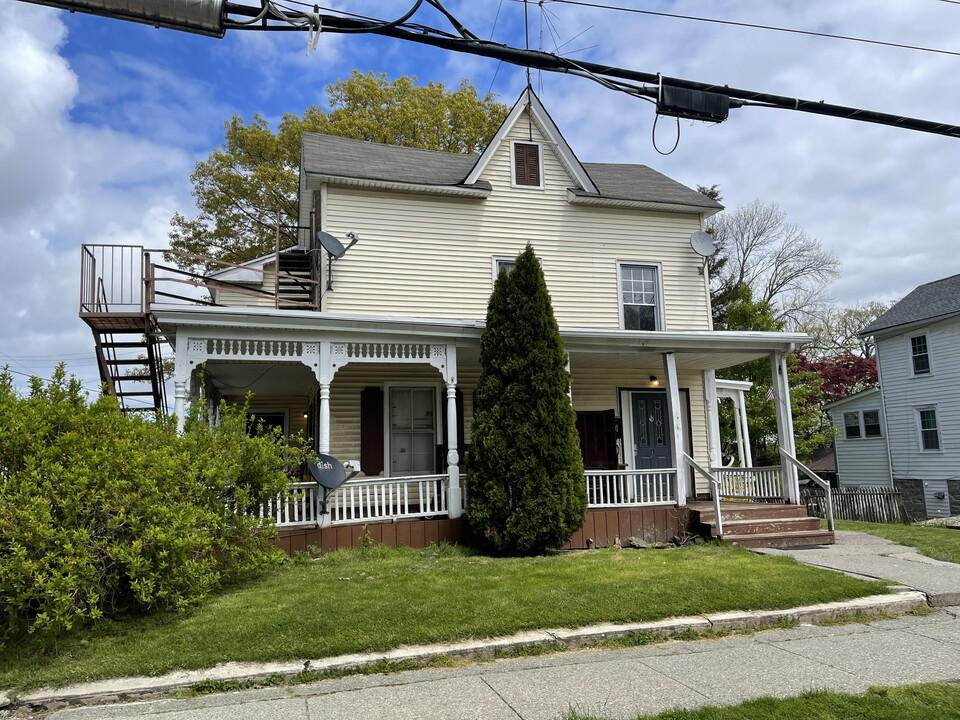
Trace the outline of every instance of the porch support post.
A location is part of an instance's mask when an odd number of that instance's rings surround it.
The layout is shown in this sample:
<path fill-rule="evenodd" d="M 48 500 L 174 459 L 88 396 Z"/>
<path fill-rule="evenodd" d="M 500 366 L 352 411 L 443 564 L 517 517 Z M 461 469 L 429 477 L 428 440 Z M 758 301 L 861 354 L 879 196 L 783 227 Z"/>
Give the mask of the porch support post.
<path fill-rule="evenodd" d="M 704 370 L 703 374 L 704 388 L 704 398 L 707 422 L 709 467 L 713 468 L 720 467 L 722 463 L 721 456 L 721 448 L 718 401 L 716 385 L 716 370 Z"/>
<path fill-rule="evenodd" d="M 188 395 L 188 383 L 190 378 L 192 366 L 188 359 L 189 338 L 182 332 L 177 334 L 176 343 L 174 372 L 173 376 L 174 386 L 174 410 L 178 433 L 183 433 L 185 428 L 186 402 Z"/>
<path fill-rule="evenodd" d="M 447 457 L 448 491 L 447 500 L 448 516 L 452 519 L 462 517 L 462 496 L 460 484 L 459 463 L 459 456 L 457 444 L 458 424 L 457 420 L 456 387 L 457 382 L 456 373 L 457 363 L 456 346 L 449 343 L 446 347 L 446 361 L 442 369 L 446 386 L 447 412 Z"/>
<path fill-rule="evenodd" d="M 786 354 L 782 352 L 775 352 L 770 354 L 772 379 L 779 445 L 782 449 L 795 457 L 796 455 L 786 360 Z M 784 462 L 781 469 L 783 492 L 783 497 L 786 503 L 797 503 L 799 499 L 798 475 L 795 468 L 791 464 Z"/>
<path fill-rule="evenodd" d="M 568 387 L 568 396 L 572 405 L 573 404 L 572 391 L 572 371 L 570 357 L 568 352 L 566 358 L 565 369 L 570 376 L 570 384 Z"/>
<path fill-rule="evenodd" d="M 753 463 L 751 443 L 747 416 L 745 404 L 745 396 L 743 390 L 738 390 L 734 399 L 736 405 L 735 410 L 737 414 L 738 422 L 738 442 L 740 454 L 740 460 L 743 467 L 753 467 Z"/>
<path fill-rule="evenodd" d="M 663 366 L 666 379 L 667 415 L 670 421 L 670 436 L 672 455 L 676 468 L 676 501 L 678 505 L 685 505 L 686 501 L 688 482 L 688 466 L 682 457 L 684 453 L 680 402 L 675 354 L 670 352 L 663 354 Z"/>
<path fill-rule="evenodd" d="M 321 382 L 319 386 L 318 421 L 318 451 L 322 454 L 330 454 L 330 383 Z"/>

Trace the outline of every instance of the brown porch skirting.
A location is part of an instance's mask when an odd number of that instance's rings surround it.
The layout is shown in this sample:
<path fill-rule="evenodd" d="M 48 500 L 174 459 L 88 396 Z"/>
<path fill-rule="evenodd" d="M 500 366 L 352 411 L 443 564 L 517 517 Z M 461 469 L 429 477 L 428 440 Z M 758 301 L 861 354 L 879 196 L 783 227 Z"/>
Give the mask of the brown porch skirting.
<path fill-rule="evenodd" d="M 365 531 L 362 524 L 327 527 L 320 529 L 313 527 L 280 529 L 275 543 L 290 555 L 315 547 L 324 552 L 362 546 L 367 533 L 370 542 L 394 547 L 401 545 L 417 548 L 429 547 L 430 543 L 457 543 L 463 541 L 466 533 L 465 519 L 441 518 L 392 522 L 367 523 Z M 649 507 L 651 508 L 588 509 L 583 527 L 574 534 L 564 549 L 585 549 L 589 538 L 595 547 L 612 546 L 618 537 L 623 543 L 631 536 L 638 537 L 648 544 L 666 542 L 689 529 L 689 510 L 685 507 Z"/>

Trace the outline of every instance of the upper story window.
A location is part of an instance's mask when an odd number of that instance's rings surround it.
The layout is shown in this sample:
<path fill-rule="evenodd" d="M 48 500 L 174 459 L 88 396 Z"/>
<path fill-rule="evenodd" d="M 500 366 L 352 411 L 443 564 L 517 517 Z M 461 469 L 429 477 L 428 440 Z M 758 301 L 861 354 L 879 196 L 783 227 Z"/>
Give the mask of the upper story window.
<path fill-rule="evenodd" d="M 861 438 L 882 437 L 882 431 L 880 421 L 879 410 L 865 410 L 865 411 L 844 412 L 844 436 L 849 439 L 856 438 Z"/>
<path fill-rule="evenodd" d="M 659 271 L 658 266 L 621 264 L 620 269 L 620 294 L 623 328 L 629 330 L 658 330 L 662 328 Z"/>
<path fill-rule="evenodd" d="M 914 375 L 929 374 L 931 370 L 927 339 L 926 335 L 918 335 L 910 338 L 913 371 Z"/>
<path fill-rule="evenodd" d="M 927 451 L 937 451 L 941 450 L 941 442 L 937 414 L 935 406 L 928 408 L 917 409 L 921 446 L 922 450 Z"/>
<path fill-rule="evenodd" d="M 513 153 L 512 174 L 513 186 L 543 189 L 543 175 L 541 146 L 536 143 L 513 141 L 512 146 Z"/>
<path fill-rule="evenodd" d="M 516 258 L 498 257 L 494 257 L 493 261 L 494 281 L 498 277 L 501 270 L 505 270 L 509 274 L 516 266 Z"/>

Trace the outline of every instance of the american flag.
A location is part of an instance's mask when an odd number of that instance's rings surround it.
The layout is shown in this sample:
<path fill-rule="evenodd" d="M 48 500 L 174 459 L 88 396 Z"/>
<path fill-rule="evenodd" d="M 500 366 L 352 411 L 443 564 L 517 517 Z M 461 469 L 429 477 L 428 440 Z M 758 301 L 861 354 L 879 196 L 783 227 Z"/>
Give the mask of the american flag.
<path fill-rule="evenodd" d="M 768 402 L 773 401 L 775 397 L 774 392 L 772 387 L 769 387 L 766 396 L 766 401 Z"/>

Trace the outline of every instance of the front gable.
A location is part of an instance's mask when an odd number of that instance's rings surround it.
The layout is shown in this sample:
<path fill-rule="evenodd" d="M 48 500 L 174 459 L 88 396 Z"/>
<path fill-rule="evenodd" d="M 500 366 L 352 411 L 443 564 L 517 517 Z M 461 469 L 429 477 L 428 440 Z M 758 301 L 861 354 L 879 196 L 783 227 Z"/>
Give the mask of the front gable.
<path fill-rule="evenodd" d="M 575 188 L 591 194 L 600 194 L 586 169 L 573 152 L 533 91 L 528 87 L 522 94 L 493 138 L 479 158 L 464 181 L 465 185 L 488 180 L 492 185 L 503 184 L 504 168 L 508 173 L 511 187 L 519 189 L 544 189 L 551 179 L 565 188 Z M 541 186 L 534 188 L 517 183 L 515 164 L 518 142 L 521 146 L 532 144 L 540 148 L 539 157 Z M 547 173 L 551 165 L 558 168 L 561 172 Z"/>

